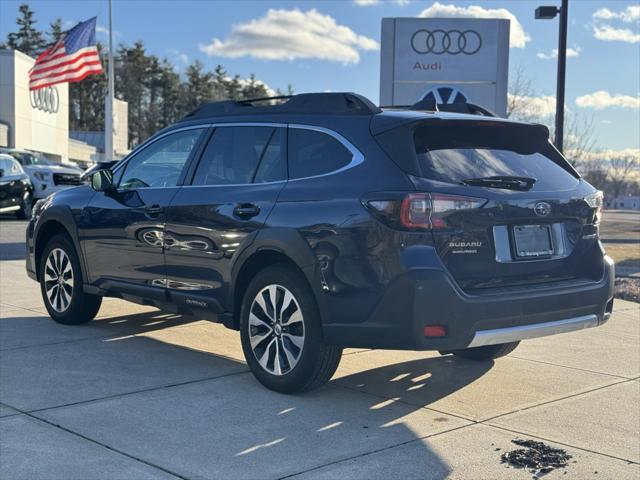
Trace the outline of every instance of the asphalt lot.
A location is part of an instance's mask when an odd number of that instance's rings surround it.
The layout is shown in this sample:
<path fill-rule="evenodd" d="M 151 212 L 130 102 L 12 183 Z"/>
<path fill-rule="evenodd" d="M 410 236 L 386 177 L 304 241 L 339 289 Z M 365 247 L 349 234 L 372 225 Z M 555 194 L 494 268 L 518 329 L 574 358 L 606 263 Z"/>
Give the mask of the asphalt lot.
<path fill-rule="evenodd" d="M 237 334 L 217 325 L 111 299 L 105 301 L 96 321 L 76 328 L 56 324 L 46 316 L 38 288 L 24 273 L 24 223 L 0 218 L 0 479 L 288 478 L 531 479 L 531 472 L 509 468 L 500 462 L 501 453 L 514 449 L 513 438 L 541 440 L 574 456 L 566 469 L 554 470 L 544 478 L 640 479 L 640 304 L 617 300 L 612 319 L 604 327 L 525 342 L 512 354 L 493 363 L 479 364 L 427 352 L 348 350 L 334 379 L 325 387 L 305 395 L 287 396 L 268 391 L 255 382 L 244 362 Z"/>

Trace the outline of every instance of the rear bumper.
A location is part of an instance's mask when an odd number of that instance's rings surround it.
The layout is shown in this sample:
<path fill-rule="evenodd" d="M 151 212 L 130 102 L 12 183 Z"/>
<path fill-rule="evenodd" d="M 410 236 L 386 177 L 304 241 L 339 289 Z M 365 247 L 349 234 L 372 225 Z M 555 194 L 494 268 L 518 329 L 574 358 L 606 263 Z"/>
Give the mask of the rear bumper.
<path fill-rule="evenodd" d="M 324 323 L 323 328 L 326 342 L 349 347 L 425 350 L 448 350 L 510 342 L 598 326 L 608 320 L 611 312 L 614 289 L 614 265 L 610 257 L 604 257 L 603 277 L 597 282 L 581 282 L 552 287 L 539 286 L 518 290 L 506 290 L 479 295 L 470 295 L 460 290 L 447 273 L 439 269 L 419 269 L 402 274 L 387 290 L 371 316 L 365 322 L 354 324 L 342 324 Z M 447 331 L 445 337 L 424 337 L 424 325 L 443 325 Z"/>

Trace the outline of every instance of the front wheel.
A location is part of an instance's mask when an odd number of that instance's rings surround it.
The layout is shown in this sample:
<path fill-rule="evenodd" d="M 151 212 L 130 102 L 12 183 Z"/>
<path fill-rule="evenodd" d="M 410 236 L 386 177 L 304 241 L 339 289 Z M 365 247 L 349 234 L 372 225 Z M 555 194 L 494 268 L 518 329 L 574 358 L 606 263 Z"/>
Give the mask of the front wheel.
<path fill-rule="evenodd" d="M 470 360 L 483 361 L 496 359 L 507 355 L 516 349 L 520 342 L 512 342 L 508 343 L 475 347 L 464 349 L 445 351 L 440 351 L 441 355 L 452 354 Z"/>
<path fill-rule="evenodd" d="M 39 275 L 42 296 L 47 310 L 52 319 L 61 324 L 74 325 L 85 323 L 91 321 L 97 313 L 100 307 L 102 298 L 98 296 L 88 294 L 83 291 L 83 280 L 79 260 L 72 242 L 66 235 L 55 235 L 46 245 L 40 258 Z"/>
<path fill-rule="evenodd" d="M 302 392 L 318 388 L 329 380 L 337 368 L 342 354 L 342 348 L 325 344 L 323 340 L 319 311 L 312 292 L 304 276 L 295 269 L 285 265 L 275 265 L 258 273 L 247 289 L 242 303 L 240 323 L 240 330 L 243 351 L 247 362 L 254 376 L 267 388 L 284 393 Z"/>

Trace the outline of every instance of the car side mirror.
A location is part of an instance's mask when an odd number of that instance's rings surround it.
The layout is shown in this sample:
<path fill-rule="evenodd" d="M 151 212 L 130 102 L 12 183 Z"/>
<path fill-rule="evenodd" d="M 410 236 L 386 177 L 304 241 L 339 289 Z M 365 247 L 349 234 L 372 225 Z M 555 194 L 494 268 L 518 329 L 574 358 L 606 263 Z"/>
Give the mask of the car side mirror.
<path fill-rule="evenodd" d="M 116 187 L 113 182 L 113 172 L 108 169 L 102 169 L 98 170 L 91 175 L 91 185 L 94 190 L 101 192 L 106 192 L 115 191 Z"/>

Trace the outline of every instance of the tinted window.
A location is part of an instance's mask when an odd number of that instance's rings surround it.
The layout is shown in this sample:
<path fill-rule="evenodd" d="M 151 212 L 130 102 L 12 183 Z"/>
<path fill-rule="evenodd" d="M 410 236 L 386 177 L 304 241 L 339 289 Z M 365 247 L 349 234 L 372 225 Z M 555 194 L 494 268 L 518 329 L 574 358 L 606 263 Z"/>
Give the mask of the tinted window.
<path fill-rule="evenodd" d="M 131 158 L 126 164 L 119 184 L 121 188 L 129 189 L 153 187 L 167 187 L 176 186 L 183 168 L 191 152 L 204 129 L 192 129 L 171 134 L 156 141 Z"/>
<path fill-rule="evenodd" d="M 10 154 L 19 161 L 23 165 L 52 165 L 53 163 L 42 156 L 38 155 L 38 156 L 30 153 L 14 151 Z"/>
<path fill-rule="evenodd" d="M 493 176 L 506 176 L 529 177 L 536 180 L 532 190 L 558 190 L 574 188 L 578 180 L 564 166 L 566 162 L 549 144 L 546 137 L 542 138 L 537 131 L 528 126 L 491 126 L 475 125 L 471 127 L 423 127 L 416 130 L 414 136 L 415 149 L 422 176 L 439 181 L 456 184 L 460 184 L 463 180 Z"/>
<path fill-rule="evenodd" d="M 349 164 L 352 158 L 351 152 L 336 139 L 329 135 L 319 131 L 304 129 L 290 128 L 288 143 L 288 161 L 290 178 L 301 178 L 324 174 L 340 169 Z"/>
<path fill-rule="evenodd" d="M 285 179 L 282 149 L 282 143 L 283 129 L 270 127 L 250 126 L 236 126 L 232 127 L 217 127 L 203 154 L 194 179 L 193 185 L 227 185 L 248 184 L 254 182 L 265 182 Z"/>

